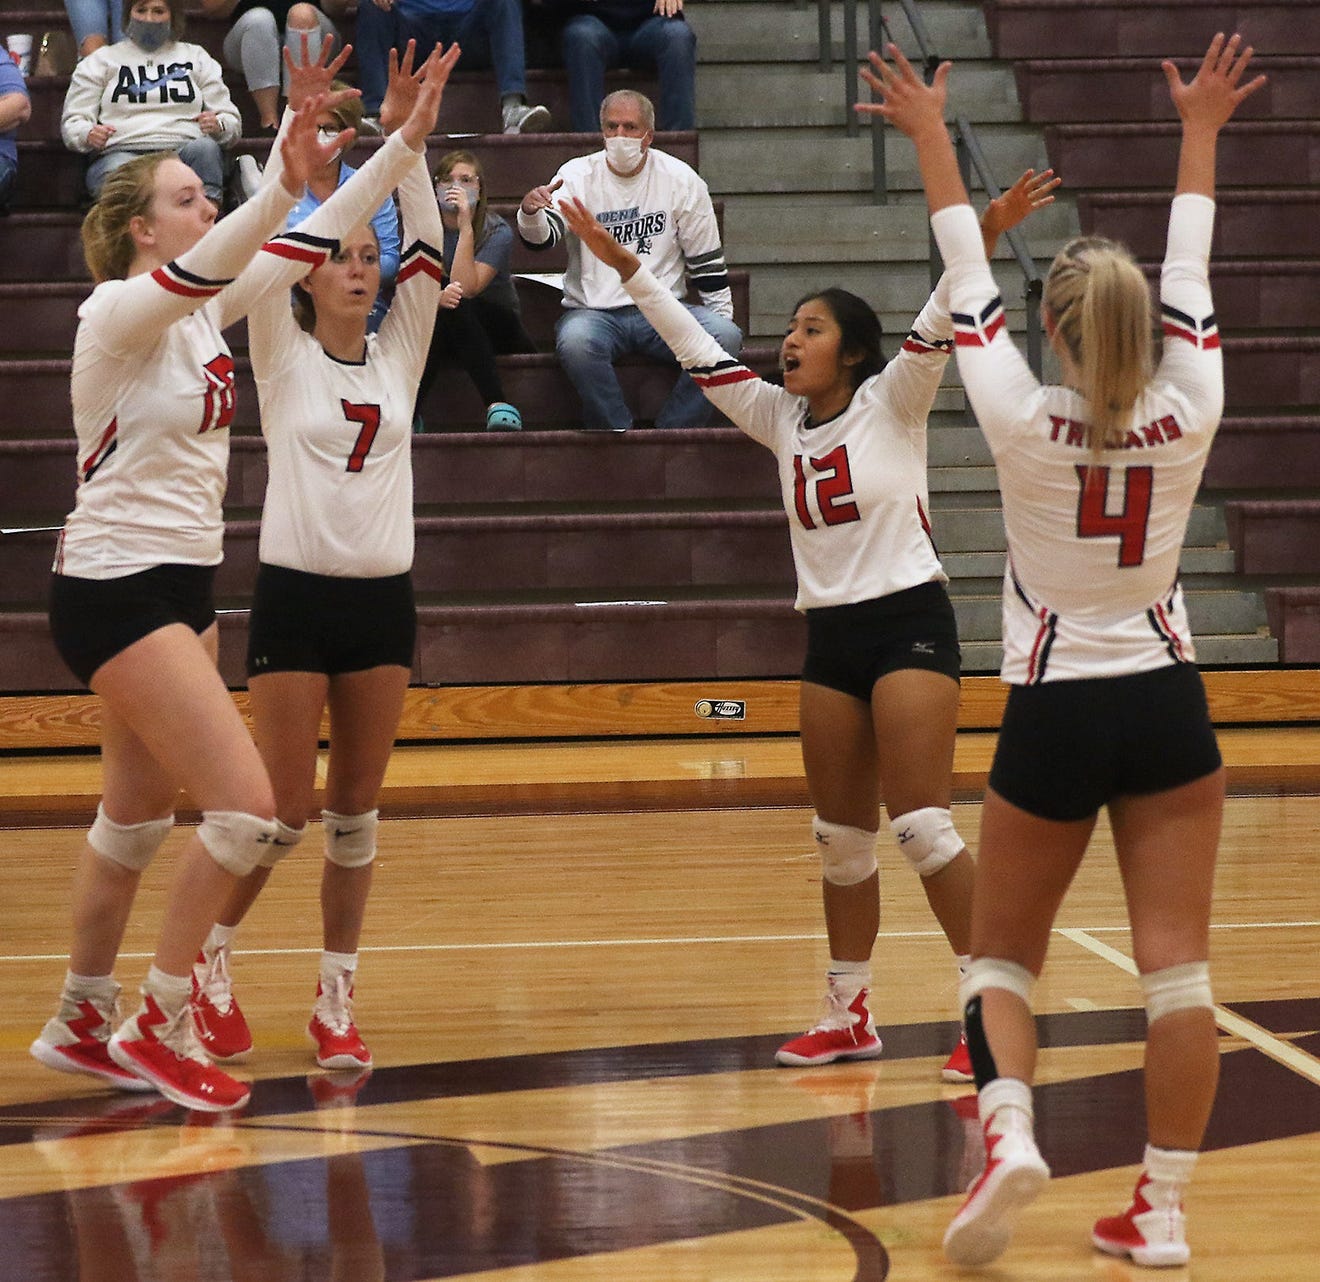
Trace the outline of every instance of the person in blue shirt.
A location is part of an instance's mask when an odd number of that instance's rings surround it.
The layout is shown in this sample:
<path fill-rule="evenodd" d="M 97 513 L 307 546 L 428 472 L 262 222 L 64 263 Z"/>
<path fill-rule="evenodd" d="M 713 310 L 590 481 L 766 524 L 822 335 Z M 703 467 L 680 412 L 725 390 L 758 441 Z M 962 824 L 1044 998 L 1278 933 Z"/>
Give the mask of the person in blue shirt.
<path fill-rule="evenodd" d="M 17 127 L 30 119 L 31 105 L 22 71 L 6 53 L 0 59 L 0 210 L 7 207 L 9 194 L 16 180 L 18 163 L 16 139 Z"/>

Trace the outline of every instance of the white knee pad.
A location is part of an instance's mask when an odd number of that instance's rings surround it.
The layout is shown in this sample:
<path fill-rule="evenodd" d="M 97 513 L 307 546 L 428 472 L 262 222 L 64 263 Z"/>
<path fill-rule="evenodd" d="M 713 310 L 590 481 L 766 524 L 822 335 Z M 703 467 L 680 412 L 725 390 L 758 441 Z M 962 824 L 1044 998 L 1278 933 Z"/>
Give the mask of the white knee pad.
<path fill-rule="evenodd" d="M 301 842 L 306 832 L 306 824 L 295 830 L 278 819 L 274 820 L 276 827 L 276 835 L 259 860 L 259 866 L 273 868 Z"/>
<path fill-rule="evenodd" d="M 1212 1008 L 1214 1004 L 1210 982 L 1208 962 L 1193 962 L 1168 967 L 1142 975 L 1140 981 L 1145 997 L 1148 1026 L 1163 1016 L 1178 1010 L 1197 1007 Z"/>
<path fill-rule="evenodd" d="M 244 877 L 260 864 L 278 836 L 277 821 L 242 812 L 218 811 L 205 811 L 198 829 L 198 836 L 206 850 L 221 868 L 237 877 Z"/>
<path fill-rule="evenodd" d="M 890 821 L 891 831 L 901 851 L 918 874 L 923 877 L 929 877 L 941 870 L 961 852 L 964 845 L 953 824 L 951 813 L 947 808 L 927 807 L 910 812 Z"/>
<path fill-rule="evenodd" d="M 1016 995 L 1029 1006 L 1032 988 L 1035 978 L 1027 968 L 1009 960 L 990 957 L 979 957 L 969 963 L 963 975 L 959 988 L 960 1003 L 964 1009 L 972 998 L 989 988 L 1003 989 Z"/>
<path fill-rule="evenodd" d="M 322 821 L 325 837 L 325 857 L 331 862 L 344 868 L 359 868 L 370 864 L 375 857 L 379 810 L 374 810 L 356 815 L 348 816 L 322 810 Z"/>
<path fill-rule="evenodd" d="M 134 872 L 141 872 L 149 865 L 155 854 L 168 835 L 174 823 L 174 815 L 130 825 L 118 824 L 106 815 L 103 804 L 99 803 L 95 819 L 89 830 L 87 840 L 98 856 Z"/>
<path fill-rule="evenodd" d="M 813 836 L 820 857 L 824 879 L 831 884 L 845 886 L 860 883 L 877 871 L 876 846 L 878 833 L 824 821 L 817 814 L 812 821 Z"/>

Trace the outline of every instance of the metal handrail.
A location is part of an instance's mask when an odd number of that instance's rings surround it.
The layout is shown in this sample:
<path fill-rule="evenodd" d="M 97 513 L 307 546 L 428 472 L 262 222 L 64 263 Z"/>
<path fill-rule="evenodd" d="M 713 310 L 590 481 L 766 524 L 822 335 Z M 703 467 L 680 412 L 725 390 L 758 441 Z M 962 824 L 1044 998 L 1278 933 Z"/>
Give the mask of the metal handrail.
<path fill-rule="evenodd" d="M 1015 227 L 1004 234 L 1023 275 L 1023 294 L 1027 315 L 1027 356 L 1030 367 L 1039 379 L 1042 371 L 1042 341 L 1040 315 L 1043 281 L 1021 233 Z M 973 169 L 982 188 L 993 201 L 1001 195 L 969 119 L 958 115 L 953 125 L 954 142 L 965 184 L 970 192 Z M 860 61 L 854 0 L 844 0 L 845 107 L 848 136 L 856 136 L 859 128 L 855 104 L 859 101 L 857 67 Z M 899 0 L 918 46 L 924 77 L 929 84 L 942 60 L 933 50 L 930 38 L 914 0 Z M 872 178 L 873 198 L 877 204 L 888 204 L 888 186 L 885 152 L 886 129 L 878 118 L 872 117 Z M 868 0 L 870 48 L 875 49 L 894 42 L 879 0 Z M 833 60 L 830 45 L 829 0 L 818 0 L 821 70 L 830 70 Z M 934 284 L 942 270 L 942 261 L 931 233 L 931 279 Z"/>

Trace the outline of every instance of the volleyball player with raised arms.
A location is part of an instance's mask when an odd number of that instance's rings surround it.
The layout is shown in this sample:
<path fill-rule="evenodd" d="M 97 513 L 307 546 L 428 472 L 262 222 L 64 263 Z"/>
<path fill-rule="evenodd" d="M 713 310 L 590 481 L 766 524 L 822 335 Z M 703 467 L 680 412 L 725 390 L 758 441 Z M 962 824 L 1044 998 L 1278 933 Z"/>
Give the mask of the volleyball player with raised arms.
<path fill-rule="evenodd" d="M 812 829 L 823 875 L 823 898 L 830 951 L 823 1016 L 816 1026 L 778 1048 L 779 1064 L 805 1066 L 880 1056 L 882 1045 L 870 1010 L 871 958 L 880 918 L 877 848 L 882 796 L 893 838 L 916 873 L 955 955 L 961 960 L 969 944 L 972 862 L 949 813 L 961 663 L 955 620 L 928 520 L 926 425 L 953 342 L 945 282 L 936 288 L 892 362 L 882 356 L 880 322 L 865 300 L 836 287 L 805 297 L 794 311 L 781 350 L 783 387 L 767 383 L 725 352 L 654 277 L 578 200 L 560 206 L 582 245 L 620 273 L 625 289 L 708 398 L 749 436 L 776 453 L 798 582 L 797 607 L 808 616 L 808 646 L 800 689 L 800 742 L 815 814 Z M 987 210 L 982 225 L 989 250 L 1000 233 L 1052 200 L 1053 176 L 1028 173 Z M 972 1079 L 962 1039 L 941 1071 L 946 1081 Z"/>
<path fill-rule="evenodd" d="M 402 158 L 372 190 L 377 206 L 397 180 L 406 243 L 392 303 L 378 334 L 368 334 L 368 320 L 380 284 L 380 244 L 365 218 L 296 286 L 296 320 L 287 296 L 266 296 L 249 314 L 249 334 L 269 468 L 249 637 L 248 674 L 256 741 L 272 778 L 281 843 L 272 847 L 220 912 L 198 965 L 194 1015 L 202 1045 L 219 1058 L 234 1058 L 252 1047 L 252 1034 L 232 991 L 229 961 L 235 929 L 281 858 L 300 841 L 313 805 L 322 712 L 330 709 L 330 740 L 324 809 L 321 895 L 324 949 L 309 1032 L 322 1068 L 366 1070 L 373 1062 L 351 1013 L 358 949 L 377 846 L 378 799 L 410 677 L 417 622 L 410 575 L 414 545 L 411 453 L 413 408 L 442 288 L 443 227 L 428 172 L 417 122 L 425 114 L 433 126 L 443 87 L 460 50 L 434 51 L 414 76 L 411 41 L 401 63 L 391 50 L 389 82 L 379 119 L 390 137 L 383 149 Z M 329 82 L 338 66 L 289 66 L 292 105 Z M 279 180 L 276 162 L 263 176 L 266 186 Z"/>
<path fill-rule="evenodd" d="M 336 237 L 361 222 L 373 176 L 341 188 L 294 237 L 265 244 L 300 197 L 309 174 L 333 153 L 316 135 L 316 113 L 337 100 L 320 95 L 297 113 L 281 146 L 281 178 L 220 224 L 195 175 L 171 153 L 145 155 L 111 174 L 83 225 L 84 247 L 97 287 L 81 308 L 71 378 L 79 480 L 75 506 L 59 538 L 51 592 L 51 634 L 71 670 L 102 698 L 103 797 L 78 865 L 73 895 L 73 945 L 59 1009 L 30 1048 L 36 1059 L 62 1071 L 86 1073 L 126 1090 L 155 1089 L 188 1108 L 216 1111 L 245 1104 L 249 1088 L 213 1066 L 196 1041 L 188 1011 L 194 957 L 232 886 L 280 841 L 269 776 L 215 667 L 217 639 L 211 583 L 221 554 L 229 427 L 234 410 L 233 360 L 221 334 L 264 295 L 284 294 L 293 279 L 334 252 Z M 141 1008 L 111 1036 L 119 991 L 113 968 L 142 873 L 169 832 L 180 786 L 202 812 L 202 822 L 181 853 Z M 398 144 L 383 149 L 375 172 L 401 159 Z"/>
<path fill-rule="evenodd" d="M 1011 687 L 983 809 L 974 901 L 971 962 L 964 981 L 965 1019 L 987 1149 L 987 1163 L 944 1237 L 945 1252 L 956 1265 L 985 1265 L 1007 1248 L 1017 1214 L 1042 1188 L 1050 1173 L 1034 1142 L 1032 1084 L 1037 1052 L 1030 988 L 1042 969 L 1054 917 L 1089 842 L 1100 807 L 1107 807 L 1131 921 L 1133 950 L 1148 1016 L 1145 1069 L 1147 1141 L 1138 1187 L 1126 1212 L 1096 1221 L 1091 1238 L 1097 1249 L 1147 1265 L 1180 1265 L 1189 1259 L 1182 1200 L 1212 1108 L 1218 1077 L 1218 1046 L 1207 956 L 1212 886 L 1223 807 L 1224 775 L 1176 576 L 1185 529 L 1224 404 L 1222 358 L 1208 280 L 1218 132 L 1265 77 L 1242 81 L 1253 50 L 1219 34 L 1189 84 L 1170 61 L 1162 65 L 1183 128 L 1160 287 L 1164 353 L 1152 370 L 1150 298 L 1144 276 L 1123 247 L 1095 236 L 1073 241 L 1054 260 L 1044 288 L 1044 320 L 1065 379 L 1062 386 L 1039 385 L 1005 331 L 1001 300 L 987 265 L 943 117 L 948 64 L 926 86 L 892 45 L 893 66 L 873 54 L 866 78 L 884 99 L 870 107 L 915 141 L 935 232 L 951 283 L 959 371 L 999 469 L 1009 553 L 1004 590 L 1004 679 Z"/>

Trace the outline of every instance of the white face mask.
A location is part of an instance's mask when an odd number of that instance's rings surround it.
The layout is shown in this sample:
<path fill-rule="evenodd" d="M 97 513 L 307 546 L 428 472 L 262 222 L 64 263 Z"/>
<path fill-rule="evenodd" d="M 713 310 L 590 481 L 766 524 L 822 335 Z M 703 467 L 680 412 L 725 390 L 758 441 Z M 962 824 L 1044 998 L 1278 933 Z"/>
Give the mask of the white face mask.
<path fill-rule="evenodd" d="M 617 172 L 623 174 L 630 174 L 638 169 L 644 157 L 643 142 L 641 138 L 618 135 L 604 139 L 604 146 L 610 166 Z"/>

